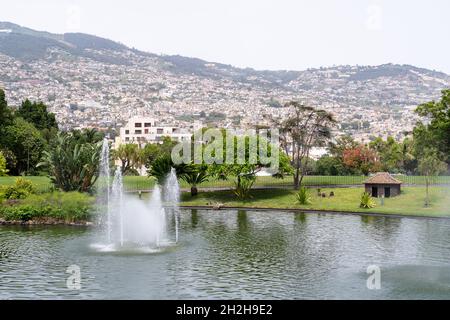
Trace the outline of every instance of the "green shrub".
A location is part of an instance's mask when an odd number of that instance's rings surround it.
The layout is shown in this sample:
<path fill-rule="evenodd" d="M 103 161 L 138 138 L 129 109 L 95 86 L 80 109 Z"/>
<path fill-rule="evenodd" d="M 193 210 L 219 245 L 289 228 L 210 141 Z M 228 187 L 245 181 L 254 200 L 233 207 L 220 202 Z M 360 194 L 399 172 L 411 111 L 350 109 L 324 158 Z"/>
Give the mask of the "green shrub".
<path fill-rule="evenodd" d="M 11 206 L 7 207 L 1 208 L 1 213 L 3 217 L 5 220 L 26 221 L 30 220 L 35 217 L 40 216 L 39 210 L 31 206 Z"/>
<path fill-rule="evenodd" d="M 25 199 L 29 194 L 26 190 L 17 188 L 14 186 L 10 186 L 5 190 L 4 195 L 6 199 Z"/>
<path fill-rule="evenodd" d="M 365 192 L 361 195 L 360 204 L 360 208 L 367 209 L 374 208 L 376 205 L 374 200 L 370 194 Z"/>
<path fill-rule="evenodd" d="M 251 198 L 250 192 L 253 185 L 256 180 L 256 176 L 241 176 L 243 177 L 238 177 L 238 181 L 236 182 L 235 183 L 235 187 L 233 190 L 233 192 L 238 199 L 243 200 L 249 198 Z"/>
<path fill-rule="evenodd" d="M 36 193 L 36 189 L 31 181 L 23 178 L 17 178 L 14 185 L 8 186 L 5 189 L 3 193 L 6 200 L 7 199 L 24 199 L 30 195 Z"/>
<path fill-rule="evenodd" d="M 93 211 L 92 206 L 94 202 L 94 199 L 88 195 L 76 192 L 55 192 L 51 193 L 30 195 L 28 198 L 20 200 L 16 203 L 11 205 L 4 205 L 0 206 L 0 216 L 7 220 L 18 220 L 25 221 L 43 217 L 48 218 L 52 218 L 69 222 L 82 221 L 89 220 L 92 216 Z"/>
<path fill-rule="evenodd" d="M 36 192 L 36 190 L 33 183 L 30 180 L 19 177 L 20 178 L 17 178 L 15 182 L 15 186 L 18 188 L 23 189 L 27 191 L 31 194 Z"/>
<path fill-rule="evenodd" d="M 308 189 L 305 187 L 301 187 L 296 195 L 298 203 L 302 205 L 306 205 L 311 204 L 311 198 Z"/>

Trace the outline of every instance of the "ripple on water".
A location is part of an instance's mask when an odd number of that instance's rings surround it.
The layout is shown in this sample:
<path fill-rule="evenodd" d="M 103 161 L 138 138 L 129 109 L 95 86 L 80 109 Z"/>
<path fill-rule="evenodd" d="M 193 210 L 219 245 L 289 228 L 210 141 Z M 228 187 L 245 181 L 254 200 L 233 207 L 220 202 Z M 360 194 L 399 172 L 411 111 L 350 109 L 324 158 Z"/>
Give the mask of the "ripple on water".
<path fill-rule="evenodd" d="M 321 215 L 310 214 L 306 215 L 278 212 L 184 211 L 181 217 L 180 243 L 161 243 L 160 247 L 137 246 L 125 244 L 123 247 L 99 243 L 90 229 L 60 227 L 42 228 L 0 227 L 0 299 L 106 298 L 117 299 L 221 298 L 240 299 L 346 298 L 367 299 L 390 298 L 450 298 L 450 245 L 447 240 L 450 236 L 450 222 L 433 220 Z M 382 290 L 366 289 L 366 267 L 373 264 L 381 267 Z M 66 285 L 68 265 L 80 265 L 82 290 L 69 290 Z"/>
<path fill-rule="evenodd" d="M 133 243 L 121 245 L 112 243 L 110 244 L 96 243 L 89 245 L 93 252 L 104 253 L 112 253 L 125 255 L 140 254 L 154 254 L 168 252 L 172 251 L 176 248 L 177 244 L 173 242 L 162 242 L 158 246 L 138 245 Z"/>

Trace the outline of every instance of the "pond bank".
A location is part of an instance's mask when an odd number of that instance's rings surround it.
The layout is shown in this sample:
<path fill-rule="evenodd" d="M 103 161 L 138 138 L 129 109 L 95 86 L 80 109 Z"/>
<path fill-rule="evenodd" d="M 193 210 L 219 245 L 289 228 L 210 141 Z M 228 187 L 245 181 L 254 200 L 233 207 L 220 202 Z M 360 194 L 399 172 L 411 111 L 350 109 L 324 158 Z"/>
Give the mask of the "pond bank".
<path fill-rule="evenodd" d="M 324 210 L 293 209 L 288 209 L 256 207 L 229 207 L 225 206 L 218 208 L 211 206 L 181 206 L 180 209 L 191 210 L 211 210 L 213 211 L 228 210 L 261 211 L 266 212 L 286 212 L 310 214 L 346 215 L 376 217 L 397 218 L 419 219 L 450 220 L 450 216 L 427 216 L 419 215 L 397 214 L 391 214 L 375 212 L 352 212 Z M 41 218 L 43 219 L 25 221 L 15 220 L 10 221 L 8 220 L 0 219 L 0 226 L 59 226 L 90 227 L 95 226 L 95 223 L 88 221 L 69 222 L 62 220 L 55 220 L 51 218 Z"/>
<path fill-rule="evenodd" d="M 0 218 L 0 226 L 5 225 L 21 225 L 25 226 L 40 225 L 48 226 L 52 225 L 81 226 L 94 226 L 94 223 L 89 221 L 82 221 L 70 222 L 60 219 L 56 219 L 49 217 L 42 217 L 38 219 L 26 220 L 7 220 Z"/>

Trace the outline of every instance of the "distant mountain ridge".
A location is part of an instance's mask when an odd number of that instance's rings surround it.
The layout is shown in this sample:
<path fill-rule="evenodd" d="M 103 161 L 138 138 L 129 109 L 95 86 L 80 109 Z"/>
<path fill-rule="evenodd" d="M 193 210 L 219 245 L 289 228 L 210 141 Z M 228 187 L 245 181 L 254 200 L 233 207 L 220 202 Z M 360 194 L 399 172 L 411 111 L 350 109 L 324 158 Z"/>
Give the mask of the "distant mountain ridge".
<path fill-rule="evenodd" d="M 229 77 L 241 80 L 250 76 L 260 76 L 273 84 L 284 84 L 297 78 L 303 71 L 283 70 L 256 70 L 252 68 L 239 68 L 220 63 L 213 63 L 197 58 L 186 57 L 178 55 L 158 55 L 130 48 L 120 43 L 100 37 L 83 33 L 73 33 L 55 34 L 44 31 L 37 31 L 9 22 L 0 22 L 0 30 L 11 30 L 11 33 L 0 32 L 0 53 L 26 61 L 41 59 L 45 57 L 48 48 L 58 48 L 66 51 L 74 55 L 82 56 L 110 63 L 128 65 L 128 61 L 121 59 L 109 59 L 101 58 L 86 50 L 131 51 L 141 55 L 156 57 L 170 64 L 168 68 L 174 71 L 188 74 L 193 73 L 200 76 L 213 77 Z M 359 74 L 354 75 L 348 80 L 364 80 L 376 78 L 382 76 L 393 76 L 406 73 L 411 70 L 428 74 L 435 77 L 450 78 L 450 76 L 445 73 L 407 65 L 400 65 L 386 64 L 379 66 L 361 66 L 364 70 Z M 325 68 L 308 69 L 310 70 L 322 70 Z M 214 64 L 214 70 L 207 66 Z M 342 68 L 351 66 L 338 66 Z"/>
<path fill-rule="evenodd" d="M 9 32 L 0 32 L 0 52 L 7 55 L 21 60 L 28 61 L 36 60 L 44 58 L 49 48 L 57 48 L 66 51 L 71 54 L 79 56 L 84 56 L 95 59 L 95 57 L 85 49 L 100 50 L 127 50 L 127 47 L 114 41 L 86 34 L 77 33 L 54 34 L 42 31 L 37 31 L 7 22 L 0 22 L 0 30 L 12 30 Z M 112 60 L 111 63 L 127 63 L 124 61 L 118 61 Z"/>

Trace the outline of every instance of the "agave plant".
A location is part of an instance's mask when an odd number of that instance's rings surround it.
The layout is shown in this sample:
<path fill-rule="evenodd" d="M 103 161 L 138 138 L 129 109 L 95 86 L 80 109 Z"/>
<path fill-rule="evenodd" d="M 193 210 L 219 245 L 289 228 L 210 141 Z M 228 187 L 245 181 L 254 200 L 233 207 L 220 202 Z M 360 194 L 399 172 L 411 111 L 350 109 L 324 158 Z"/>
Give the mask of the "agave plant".
<path fill-rule="evenodd" d="M 301 187 L 297 193 L 296 195 L 298 203 L 302 205 L 307 205 L 311 203 L 311 198 L 308 189 L 305 187 Z"/>
<path fill-rule="evenodd" d="M 98 177 L 99 173 L 99 166 L 101 147 L 101 143 L 82 143 L 71 134 L 65 133 L 57 136 L 52 148 L 48 151 L 44 151 L 42 161 L 36 166 L 41 167 L 46 167 L 49 171 L 53 184 L 59 189 L 66 191 L 71 191 L 90 192 Z"/>
<path fill-rule="evenodd" d="M 374 208 L 376 205 L 374 200 L 370 194 L 366 192 L 361 195 L 360 204 L 360 208 L 367 209 Z"/>

